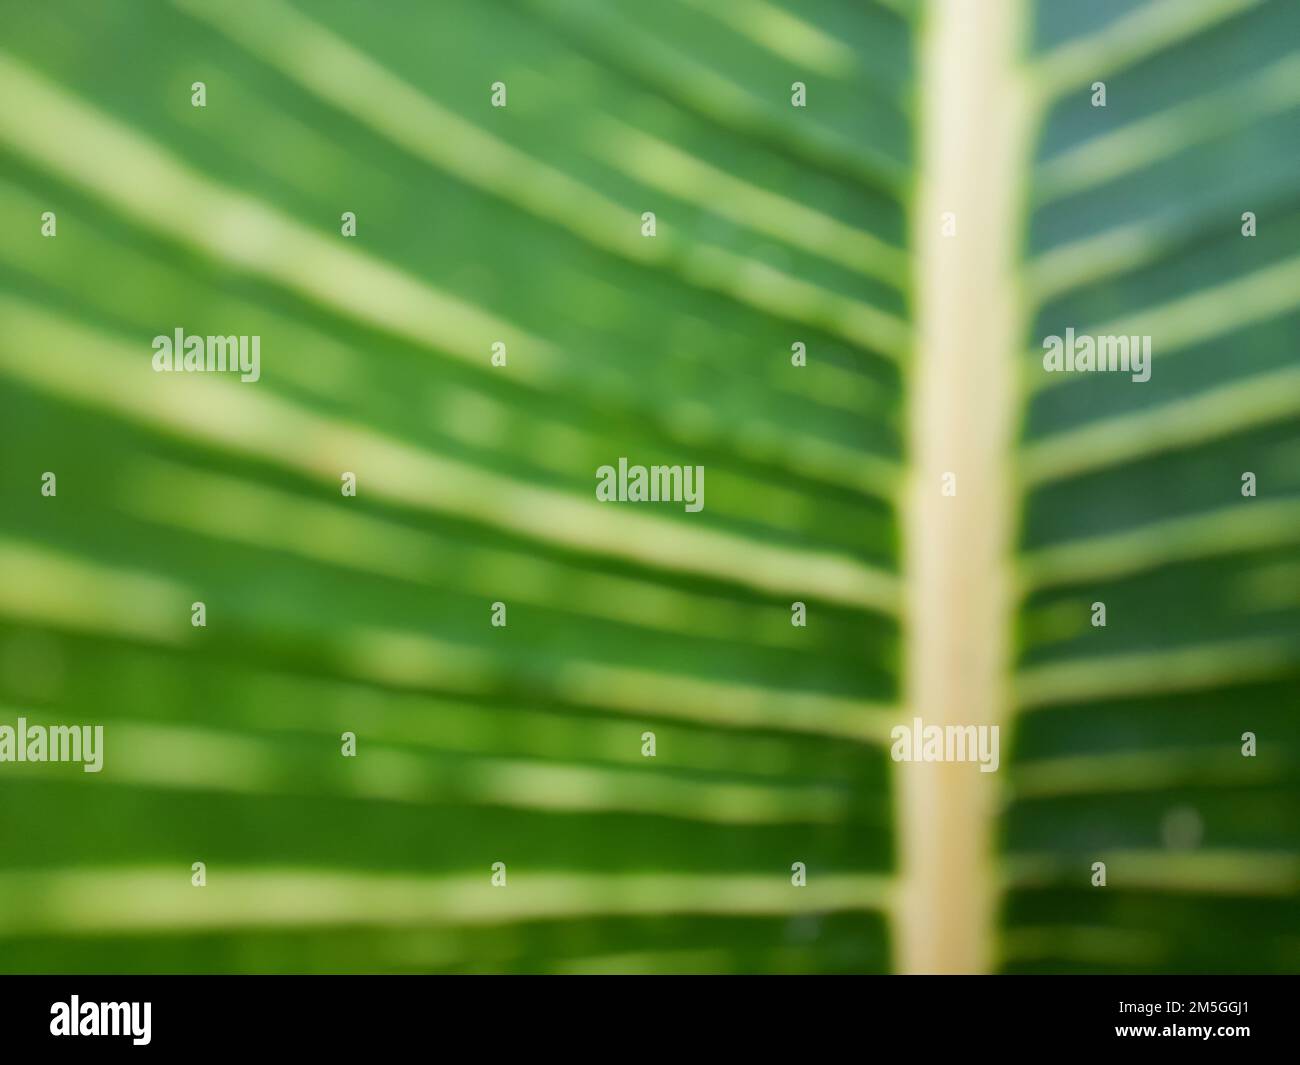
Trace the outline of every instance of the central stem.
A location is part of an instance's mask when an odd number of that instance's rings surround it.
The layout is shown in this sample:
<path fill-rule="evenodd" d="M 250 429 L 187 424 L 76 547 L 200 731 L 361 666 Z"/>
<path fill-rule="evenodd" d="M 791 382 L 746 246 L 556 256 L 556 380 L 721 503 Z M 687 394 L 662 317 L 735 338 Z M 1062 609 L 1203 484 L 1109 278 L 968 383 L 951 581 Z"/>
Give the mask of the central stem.
<path fill-rule="evenodd" d="M 1024 15 L 1018 0 L 933 0 L 928 7 L 921 67 L 920 186 L 913 217 L 917 335 L 910 384 L 910 441 L 913 476 L 905 506 L 907 650 L 904 685 L 904 723 L 919 716 L 925 725 L 1002 725 L 1005 717 L 1012 603 L 1009 562 L 1013 508 L 1011 452 L 1018 409 L 1016 356 L 1021 346 L 1016 276 L 1026 155 L 1026 96 L 1016 62 Z M 895 763 L 901 873 L 896 939 L 896 967 L 906 973 L 986 972 L 994 963 L 993 936 L 997 899 L 993 832 L 1002 794 L 999 773 L 981 773 L 976 763 Z M 955 495 L 944 494 L 945 477 L 955 474 Z"/>

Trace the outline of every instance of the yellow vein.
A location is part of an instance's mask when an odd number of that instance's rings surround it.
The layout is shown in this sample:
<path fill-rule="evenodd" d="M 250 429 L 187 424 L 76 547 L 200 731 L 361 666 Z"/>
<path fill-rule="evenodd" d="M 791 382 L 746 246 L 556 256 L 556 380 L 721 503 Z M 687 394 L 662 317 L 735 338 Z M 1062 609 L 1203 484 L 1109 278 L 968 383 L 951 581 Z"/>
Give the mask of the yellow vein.
<path fill-rule="evenodd" d="M 602 117 L 587 127 L 586 146 L 592 154 L 633 179 L 718 214 L 734 222 L 849 269 L 876 278 L 898 289 L 907 283 L 908 260 L 906 251 L 828 214 L 768 190 L 711 165 L 679 147 L 611 117 Z"/>
<path fill-rule="evenodd" d="M 477 926 L 541 920 L 589 920 L 594 917 L 681 914 L 732 916 L 780 916 L 803 913 L 882 911 L 892 903 L 892 883 L 884 876 L 864 874 L 812 876 L 804 889 L 791 889 L 787 875 L 631 874 L 595 874 L 543 872 L 511 864 L 507 846 L 507 887 L 491 887 L 488 868 L 480 875 L 383 874 L 296 867 L 213 867 L 207 888 L 193 889 L 188 865 L 121 868 L 80 867 L 75 871 L 0 871 L 0 935 L 107 934 L 329 927 Z"/>
<path fill-rule="evenodd" d="M 645 768 L 638 728 L 629 744 L 629 724 L 624 716 L 598 716 L 545 701 L 545 693 L 503 696 L 489 702 L 474 698 L 378 689 L 354 678 L 276 671 L 232 658 L 208 667 L 161 646 L 108 644 L 102 638 L 90 653 L 81 639 L 50 637 L 56 662 L 78 654 L 99 659 L 111 656 L 117 667 L 86 701 L 59 690 L 59 706 L 99 711 L 104 707 L 132 707 L 166 724 L 203 723 L 214 707 L 207 695 L 158 707 L 140 698 L 141 686 L 156 685 L 164 678 L 196 670 L 202 675 L 222 674 L 219 717 L 224 727 L 266 735 L 337 740 L 342 732 L 362 728 L 365 741 L 456 756 L 469 755 Z M 758 732 L 710 728 L 697 721 L 657 723 L 657 765 L 702 780 L 745 778 L 756 783 L 824 780 L 834 784 L 839 778 L 831 763 L 841 754 L 838 739 L 795 746 L 781 730 Z"/>
<path fill-rule="evenodd" d="M 1092 795 L 1161 791 L 1192 787 L 1202 790 L 1241 786 L 1264 787 L 1289 784 L 1289 766 L 1287 760 L 1276 752 L 1263 751 L 1255 758 L 1242 758 L 1234 748 L 1219 745 L 1201 748 L 1161 748 L 1139 751 L 1122 751 L 1034 759 L 1015 764 L 1009 794 L 1016 801 L 1050 799 L 1065 795 Z"/>
<path fill-rule="evenodd" d="M 0 108 L 0 136 L 29 158 L 105 200 L 139 225 L 283 286 L 317 304 L 484 369 L 491 342 L 504 340 L 513 354 L 512 372 L 531 385 L 553 374 L 560 356 L 553 346 L 370 255 L 344 247 L 340 241 L 309 228 L 253 198 L 210 181 L 140 134 L 78 101 L 13 58 L 0 51 L 0 97 L 25 100 L 24 108 Z"/>
<path fill-rule="evenodd" d="M 766 729 L 832 736 L 867 744 L 885 743 L 896 709 L 858 698 L 606 663 L 577 656 L 554 660 L 544 680 L 537 680 L 535 695 L 641 720 L 653 716 L 739 729 Z M 201 596 L 171 581 L 90 563 L 61 552 L 8 538 L 0 538 L 0 562 L 23 575 L 0 591 L 0 614 L 85 633 L 194 646 L 199 632 L 189 625 L 190 604 Z M 305 615 L 288 627 L 267 629 L 264 633 L 313 639 L 316 651 L 349 677 L 388 686 L 477 695 L 498 695 L 517 669 L 507 652 L 490 650 L 482 644 L 441 639 L 419 631 L 367 625 L 321 626 Z M 122 602 L 134 603 L 134 613 L 121 611 Z"/>
<path fill-rule="evenodd" d="M 572 232 L 591 244 L 635 262 L 676 270 L 689 284 L 724 294 L 750 307 L 817 326 L 889 358 L 899 358 L 907 346 L 908 326 L 897 317 L 720 247 L 676 239 L 669 219 L 662 220 L 664 231 L 652 240 L 640 236 L 640 210 L 617 204 L 594 188 L 542 162 L 443 107 L 343 39 L 277 0 L 260 0 L 253 5 L 233 3 L 219 8 L 176 0 L 188 13 L 207 21 L 310 92 L 326 100 L 417 157 Z"/>
<path fill-rule="evenodd" d="M 1070 41 L 1036 58 L 1030 70 L 1032 83 L 1046 102 L 1070 90 L 1112 75 L 1155 53 L 1172 48 L 1184 40 L 1258 5 L 1261 0 L 1153 0 L 1135 8 L 1094 33 Z"/>
<path fill-rule="evenodd" d="M 1100 848 L 1095 860 L 1104 860 L 1107 866 L 1108 890 L 1143 891 L 1246 897 L 1289 897 L 1300 889 L 1300 855 L 1225 848 L 1184 853 L 1130 849 Z M 1006 883 L 1007 890 L 1029 890 L 1071 883 L 1087 885 L 1088 861 L 1047 854 L 1013 854 L 1007 858 Z"/>
<path fill-rule="evenodd" d="M 565 813 L 621 813 L 736 826 L 845 823 L 850 819 L 849 796 L 843 788 L 772 781 L 759 784 L 730 780 L 701 780 L 685 772 L 495 757 L 438 758 L 364 739 L 365 753 L 341 773 L 334 758 L 325 771 L 288 756 L 302 749 L 296 738 L 286 743 L 226 730 L 113 719 L 105 729 L 110 746 L 98 780 L 107 785 L 252 795 L 336 797 L 349 800 L 393 802 L 426 806 L 471 805 Z M 58 779 L 47 763 L 23 762 L 6 767 L 17 779 Z M 23 714 L 32 725 L 58 724 L 63 718 L 7 706 L 8 716 Z M 356 722 L 357 731 L 364 736 L 364 721 Z"/>
<path fill-rule="evenodd" d="M 1198 143 L 1202 143 L 1300 103 L 1300 56 L 1290 56 L 1230 86 L 1185 102 L 1154 115 L 1099 135 L 1056 155 L 1039 166 L 1034 177 L 1037 206 L 1089 189 L 1150 165 Z"/>
<path fill-rule="evenodd" d="M 725 421 L 719 411 L 701 402 L 688 401 L 658 420 L 656 430 L 676 442 L 699 447 L 707 438 L 735 448 L 743 457 L 819 481 L 844 486 L 892 503 L 899 475 L 898 462 L 820 437 L 790 433 L 789 426 L 763 414 L 729 413 Z M 429 376 L 422 396 L 417 389 L 412 396 L 427 400 L 441 430 L 471 447 L 502 446 L 567 477 L 576 455 L 588 455 L 597 433 L 581 433 L 569 422 L 511 404 L 481 389 Z M 108 315 L 155 329 L 159 295 L 178 291 L 177 272 L 169 265 L 102 237 L 86 218 L 71 218 L 78 232 L 78 255 L 88 269 L 110 270 L 120 283 L 111 290 L 86 289 L 64 269 L 59 257 L 33 256 L 25 242 L 0 242 L 0 259 L 102 309 Z M 263 323 L 261 333 L 274 332 L 289 357 L 277 361 L 276 378 L 330 401 L 342 394 L 361 396 L 375 385 L 367 377 L 363 351 L 299 320 L 202 284 L 186 283 L 186 307 L 202 306 L 216 318 Z M 865 391 L 862 376 L 824 364 L 816 376 L 792 375 L 799 388 L 781 387 L 820 406 L 835 406 L 858 413 L 874 398 Z M 0 223 L 41 214 L 41 201 L 0 180 Z M 747 450 L 745 442 L 777 440 L 780 446 Z"/>
<path fill-rule="evenodd" d="M 717 70 L 717 63 L 700 60 L 602 0 L 531 0 L 529 5 L 545 14 L 552 23 L 564 22 L 604 54 L 606 64 L 616 71 L 633 70 L 642 78 L 652 83 L 661 94 L 680 101 L 711 121 L 768 140 L 779 141 L 779 150 L 798 162 L 834 168 L 864 184 L 898 198 L 907 196 L 907 164 L 866 142 L 848 137 L 831 127 L 800 117 L 779 118 L 770 98 L 758 94 Z"/>
<path fill-rule="evenodd" d="M 1038 307 L 1070 290 L 1093 284 L 1115 274 L 1135 270 L 1160 258 L 1183 234 L 1164 223 L 1139 221 L 1112 229 L 1044 252 L 1024 266 L 1031 304 Z M 1218 335 L 1236 327 L 1300 304 L 1297 279 L 1300 275 L 1300 257 L 1268 265 L 1250 274 L 1167 302 L 1141 316 L 1160 313 L 1159 324 L 1174 337 L 1181 337 L 1194 326 L 1208 335 Z M 1225 232 L 1237 234 L 1236 222 L 1229 218 Z M 1154 335 L 1155 329 L 1143 328 L 1133 332 Z M 1226 321 L 1226 328 L 1217 325 L 1220 316 Z M 1060 382 L 1042 382 L 1042 388 Z"/>
<path fill-rule="evenodd" d="M 1027 445 L 1022 451 L 1021 470 L 1024 483 L 1032 488 L 1100 469 L 1132 464 L 1154 454 L 1189 448 L 1253 428 L 1288 419 L 1300 413 L 1300 368 L 1288 368 L 1274 372 L 1259 374 L 1156 407 L 1096 420 L 1074 429 L 1057 432 Z"/>
<path fill-rule="evenodd" d="M 732 0 L 724 5 L 707 0 L 681 0 L 685 4 L 701 13 L 713 18 L 778 58 L 826 77 L 841 78 L 852 74 L 859 69 L 859 58 L 854 49 L 806 18 L 799 16 L 768 0 Z"/>
<path fill-rule="evenodd" d="M 143 519 L 271 551 L 281 551 L 312 561 L 433 588 L 451 589 L 491 601 L 507 586 L 512 602 L 681 635 L 708 638 L 750 627 L 750 640 L 759 646 L 807 647 L 806 638 L 790 625 L 787 604 L 766 607 L 781 623 L 754 628 L 756 606 L 702 591 L 686 592 L 647 580 L 611 575 L 480 543 L 453 543 L 415 527 L 197 468 L 154 460 L 142 460 L 135 465 L 118 494 L 118 505 Z M 555 589 L 564 588 L 563 603 L 557 603 Z M 463 564 L 471 551 L 476 564 Z M 304 528 L 315 532 L 304 538 Z"/>
<path fill-rule="evenodd" d="M 0 370 L 45 391 L 101 410 L 108 409 L 181 439 L 201 441 L 303 475 L 337 494 L 341 471 L 356 472 L 361 493 L 426 512 L 450 514 L 567 549 L 615 557 L 667 570 L 727 580 L 781 594 L 801 593 L 890 613 L 896 609 L 896 578 L 838 554 L 766 545 L 709 527 L 602 504 L 590 498 L 538 486 L 431 453 L 356 423 L 324 415 L 258 387 L 223 381 L 182 380 L 151 372 L 147 345 L 137 347 L 6 297 L 0 298 L 9 325 L 0 341 Z"/>
<path fill-rule="evenodd" d="M 1021 712 L 1055 704 L 1119 699 L 1142 695 L 1161 695 L 1217 688 L 1292 674 L 1300 647 L 1295 640 L 1262 637 L 1186 645 L 1170 649 L 1094 655 L 1022 668 L 1016 679 L 1016 697 Z"/>
<path fill-rule="evenodd" d="M 1019 556 L 1021 597 L 1035 590 L 1085 581 L 1114 580 L 1179 562 L 1259 551 L 1300 542 L 1300 500 L 1255 499 L 1204 513 L 1158 521 L 1133 529 L 1074 540 L 1031 551 Z"/>
<path fill-rule="evenodd" d="M 906 712 L 933 726 L 997 726 L 1006 713 L 1006 636 L 1011 624 L 1011 487 L 1006 476 L 1016 415 L 1018 365 L 1007 353 L 1016 350 L 1020 329 L 1015 272 L 1028 120 L 1015 59 L 1022 8 L 1017 2 L 986 5 L 947 0 L 930 6 L 923 53 L 922 181 L 911 223 L 916 235 L 917 352 L 911 372 L 910 437 L 915 463 L 905 519 Z M 996 898 L 993 839 L 1001 794 L 992 774 L 941 772 L 952 767 L 898 762 L 894 772 L 904 900 L 899 916 L 896 964 L 904 972 L 986 972 L 991 957 Z M 944 236 L 941 216 L 950 211 L 957 216 L 957 235 Z M 944 478 L 956 475 L 956 495 L 944 494 Z"/>

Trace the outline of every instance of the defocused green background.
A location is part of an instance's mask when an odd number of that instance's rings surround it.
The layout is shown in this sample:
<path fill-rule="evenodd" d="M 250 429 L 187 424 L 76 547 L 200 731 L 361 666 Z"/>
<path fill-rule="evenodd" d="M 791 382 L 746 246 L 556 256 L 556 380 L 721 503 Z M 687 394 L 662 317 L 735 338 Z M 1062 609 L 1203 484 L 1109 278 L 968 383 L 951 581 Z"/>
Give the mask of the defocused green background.
<path fill-rule="evenodd" d="M 10 971 L 885 971 L 895 966 L 888 916 L 896 849 L 885 731 L 900 694 L 899 526 L 909 334 L 919 11 L 903 0 L 627 0 L 188 3 L 0 0 L 0 492 L 0 718 L 106 725 L 106 770 L 0 764 L 0 969 Z M 1204 19 L 1167 15 L 1146 50 L 1109 48 L 1109 110 L 1088 107 L 1086 55 L 1141 4 L 1038 3 L 1026 43 L 1049 105 L 1033 163 L 1024 279 L 1036 337 L 1150 315 L 1173 338 L 1147 387 L 1076 380 L 1029 397 L 1023 458 L 1021 709 L 1001 843 L 1008 881 L 1000 966 L 1033 969 L 1300 969 L 1296 715 L 1300 604 L 1300 402 L 1295 365 L 1300 283 L 1295 4 L 1194 4 Z M 262 336 L 260 383 L 150 372 L 151 338 L 174 330 Z M 706 507 L 597 505 L 594 471 L 618 460 L 705 465 Z M 1095 892 L 1079 874 L 1099 853 L 1131 854 L 1129 885 Z M 1078 630 L 1078 602 L 1113 603 L 1107 630 Z M 1232 502 L 1243 469 L 1258 472 L 1261 499 Z M 1252 726 L 1261 756 L 1241 760 L 1233 738 Z M 1259 212 L 1260 237 L 1240 238 L 1239 211 Z M 808 111 L 790 108 L 791 82 L 809 85 Z M 41 212 L 57 211 L 58 238 L 40 236 Z M 808 888 L 790 889 L 791 863 L 807 863 Z M 339 756 L 342 731 L 357 733 L 358 758 Z M 357 473 L 357 498 L 339 495 L 340 472 Z M 508 627 L 489 626 L 492 602 L 508 604 Z M 357 238 L 339 235 L 341 212 L 357 213 Z M 793 343 L 807 345 L 809 367 L 791 372 Z M 39 494 L 45 470 L 58 473 L 58 497 Z M 507 343 L 508 367 L 489 365 L 493 342 Z M 807 628 L 789 624 L 794 600 L 808 605 Z"/>

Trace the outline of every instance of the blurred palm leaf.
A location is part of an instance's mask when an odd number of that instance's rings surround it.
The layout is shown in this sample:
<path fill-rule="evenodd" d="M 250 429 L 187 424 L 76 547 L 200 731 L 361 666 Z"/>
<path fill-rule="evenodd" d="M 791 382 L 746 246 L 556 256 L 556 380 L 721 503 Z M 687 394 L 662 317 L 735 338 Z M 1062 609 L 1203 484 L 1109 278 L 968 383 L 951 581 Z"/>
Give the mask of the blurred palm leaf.
<path fill-rule="evenodd" d="M 886 738 L 905 701 L 902 560 L 909 361 L 914 355 L 919 100 L 923 25 L 910 3 L 612 2 L 131 4 L 73 1 L 5 9 L 0 118 L 0 391 L 6 412 L 0 613 L 0 718 L 106 724 L 106 771 L 6 764 L 0 774 L 0 968 L 11 970 L 861 971 L 916 966 L 897 904 L 908 848 Z M 1297 967 L 1295 657 L 1300 635 L 1300 399 L 1292 366 L 1297 297 L 1293 7 L 1220 3 L 1040 7 L 1030 48 L 1031 82 L 1045 107 L 1029 184 L 1026 349 L 1062 328 L 1157 335 L 1152 383 L 1082 380 L 1031 390 L 1016 468 L 1023 484 L 1014 759 L 986 785 L 1007 790 L 999 964 L 1012 969 Z M 595 467 L 619 458 L 706 466 L 706 509 L 601 507 L 591 498 Z M 149 337 L 175 329 L 263 337 L 259 384 L 149 373 Z M 1086 105 L 1093 77 L 1109 82 L 1107 110 Z M 59 238 L 43 240 L 33 220 L 57 210 Z M 1260 237 L 1240 238 L 1239 211 L 1259 213 Z M 809 83 L 807 111 L 788 106 L 791 82 Z M 1108 628 L 1086 626 L 1092 601 L 1108 603 Z M 1242 470 L 1259 475 L 1260 498 L 1239 497 Z M 343 210 L 358 214 L 357 240 L 336 235 Z M 338 496 L 341 471 L 358 473 L 358 498 Z M 57 498 L 36 491 L 43 470 L 58 471 Z M 1094 860 L 1110 867 L 1104 892 L 1088 885 Z M 509 888 L 488 885 L 494 861 L 508 863 Z M 339 733 L 351 730 L 360 756 L 339 758 Z M 1245 730 L 1261 737 L 1255 760 L 1237 751 Z M 495 600 L 509 604 L 507 628 L 488 625 Z M 496 80 L 508 83 L 509 107 L 488 106 Z M 190 108 L 190 83 L 202 80 L 210 106 Z M 202 860 L 210 885 L 191 888 L 189 863 Z M 208 627 L 189 626 L 193 601 L 207 603 Z M 659 235 L 640 237 L 644 210 L 658 213 Z M 809 367 L 790 367 L 792 343 L 807 344 Z M 508 369 L 488 363 L 496 340 L 508 345 Z M 793 601 L 807 603 L 808 627 L 789 624 Z"/>
<path fill-rule="evenodd" d="M 1019 971 L 1295 971 L 1300 964 L 1300 759 L 1295 740 L 1300 644 L 1300 375 L 1296 366 L 1300 265 L 1298 37 L 1300 10 L 1290 3 L 1060 6 L 1040 1 L 1031 61 L 1045 102 L 1032 171 L 1026 261 L 1032 362 L 1020 467 L 1024 486 L 1017 684 L 1019 716 L 1003 842 L 1010 883 L 1004 907 L 1004 965 Z M 1119 334 L 1129 325 L 1153 338 L 1152 380 L 1135 386 L 1119 375 L 1044 375 L 1037 340 L 1073 325 L 1080 333 Z M 1087 873 L 1093 861 L 1107 862 L 1107 887 L 1093 889 Z M 1092 108 L 1087 85 L 1106 81 L 1107 108 Z M 1106 627 L 1088 624 L 1093 602 L 1106 603 Z M 1259 218 L 1258 237 L 1242 237 L 1242 213 Z M 1244 472 L 1258 477 L 1258 497 L 1242 497 Z M 1258 737 L 1257 757 L 1241 756 L 1246 732 Z"/>

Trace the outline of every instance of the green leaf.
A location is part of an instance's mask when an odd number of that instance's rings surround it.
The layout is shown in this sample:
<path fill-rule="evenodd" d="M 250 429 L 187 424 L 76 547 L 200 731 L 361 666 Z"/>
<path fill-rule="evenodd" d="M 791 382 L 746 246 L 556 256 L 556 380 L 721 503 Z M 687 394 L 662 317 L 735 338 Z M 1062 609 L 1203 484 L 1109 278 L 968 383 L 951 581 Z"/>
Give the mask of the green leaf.
<path fill-rule="evenodd" d="M 0 51 L 0 499 L 0 726 L 103 725 L 104 767 L 0 760 L 0 971 L 455 972 L 1294 971 L 1299 967 L 1300 428 L 1297 8 L 1283 0 L 967 4 L 820 0 L 404 0 L 377 8 L 341 0 L 58 2 L 7 9 Z M 892 760 L 891 728 L 915 720 L 1001 728 L 999 770 Z M 1044 373 L 1041 340 L 1065 332 L 1152 336 L 1152 377 Z M 599 503 L 596 470 L 619 461 L 704 467 L 706 505 Z M 189 334 L 261 337 L 261 377 L 151 371 L 152 339 Z"/>

